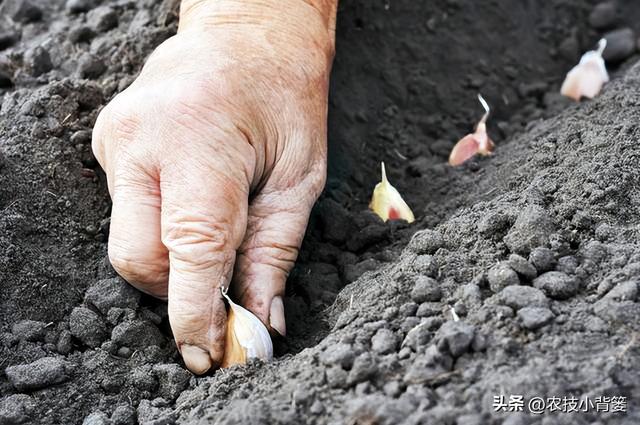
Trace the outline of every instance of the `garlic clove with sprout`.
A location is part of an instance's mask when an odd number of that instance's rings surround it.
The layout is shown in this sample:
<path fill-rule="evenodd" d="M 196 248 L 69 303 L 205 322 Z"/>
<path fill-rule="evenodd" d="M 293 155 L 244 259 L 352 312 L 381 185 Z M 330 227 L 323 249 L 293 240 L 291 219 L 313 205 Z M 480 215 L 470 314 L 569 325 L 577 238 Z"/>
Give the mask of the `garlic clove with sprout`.
<path fill-rule="evenodd" d="M 579 102 L 582 97 L 592 98 L 599 94 L 605 83 L 609 81 L 609 77 L 606 68 L 602 54 L 606 47 L 606 38 L 599 41 L 597 50 L 589 51 L 582 56 L 578 65 L 574 66 L 568 73 L 561 87 L 561 94 Z"/>
<path fill-rule="evenodd" d="M 265 325 L 253 314 L 241 306 L 233 302 L 228 295 L 223 289 L 222 294 L 229 304 L 229 308 L 227 316 L 227 325 L 225 341 L 225 351 L 221 366 L 224 368 L 240 364 L 245 364 L 249 359 L 258 358 L 267 361 L 272 360 L 273 356 L 273 347 L 271 338 Z"/>
<path fill-rule="evenodd" d="M 458 141 L 450 153 L 449 164 L 453 166 L 460 165 L 474 156 L 478 154 L 483 156 L 487 156 L 491 154 L 495 146 L 493 142 L 489 137 L 487 133 L 486 122 L 490 112 L 490 107 L 482 96 L 478 93 L 478 99 L 485 110 L 485 113 L 477 125 L 475 132 L 467 135 Z"/>
<path fill-rule="evenodd" d="M 381 163 L 382 181 L 375 186 L 369 207 L 375 213 L 384 221 L 402 219 L 412 223 L 415 219 L 411 210 L 395 187 L 392 186 L 387 179 L 384 162 Z"/>

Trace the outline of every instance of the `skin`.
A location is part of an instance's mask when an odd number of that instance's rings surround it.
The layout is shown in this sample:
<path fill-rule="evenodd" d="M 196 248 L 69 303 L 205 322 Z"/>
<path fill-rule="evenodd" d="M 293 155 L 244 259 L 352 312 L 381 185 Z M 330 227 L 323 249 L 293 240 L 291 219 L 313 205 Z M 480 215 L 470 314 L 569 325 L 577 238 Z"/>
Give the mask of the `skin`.
<path fill-rule="evenodd" d="M 219 289 L 229 287 L 233 298 L 255 314 L 273 332 L 286 335 L 283 300 L 286 277 L 296 259 L 312 206 L 324 186 L 326 171 L 326 132 L 328 81 L 334 50 L 334 31 L 337 0 L 184 0 L 181 5 L 179 32 L 156 49 L 133 84 L 115 98 L 100 113 L 93 132 L 93 152 L 106 173 L 113 204 L 108 256 L 117 272 L 138 289 L 168 301 L 170 323 L 178 347 L 188 368 L 197 375 L 219 366 L 224 352 L 226 309 Z"/>

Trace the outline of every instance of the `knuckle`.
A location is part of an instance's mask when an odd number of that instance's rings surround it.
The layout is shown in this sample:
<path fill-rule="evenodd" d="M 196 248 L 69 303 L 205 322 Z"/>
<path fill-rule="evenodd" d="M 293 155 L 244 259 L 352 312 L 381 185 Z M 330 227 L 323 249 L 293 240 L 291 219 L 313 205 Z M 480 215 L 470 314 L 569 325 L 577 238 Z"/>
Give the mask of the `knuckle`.
<path fill-rule="evenodd" d="M 154 257 L 145 257 L 144 254 L 139 252 L 135 253 L 125 249 L 116 241 L 110 239 L 108 250 L 109 261 L 118 274 L 130 283 L 134 285 L 143 287 L 145 291 L 150 293 L 155 296 L 163 296 L 164 291 L 158 286 L 168 281 L 168 264 L 160 258 Z"/>
<path fill-rule="evenodd" d="M 198 218 L 190 216 L 173 216 L 168 219 L 163 232 L 163 242 L 173 259 L 189 265 L 194 271 L 207 269 L 216 265 L 227 263 L 233 256 L 234 248 L 230 237 L 232 229 L 230 223 L 203 217 Z"/>
<path fill-rule="evenodd" d="M 254 269 L 256 265 L 265 266 L 274 270 L 276 274 L 286 278 L 293 267 L 297 258 L 299 249 L 294 245 L 275 243 L 253 246 L 244 250 L 240 253 L 243 266 L 249 266 Z"/>
<path fill-rule="evenodd" d="M 293 214 L 289 213 L 281 213 L 282 222 L 286 222 L 290 224 L 290 228 L 287 230 L 263 223 L 253 223 L 248 230 L 245 236 L 245 241 L 241 247 L 240 252 L 246 263 L 265 265 L 280 270 L 286 276 L 294 265 L 299 253 L 299 247 L 302 242 L 304 225 L 307 221 L 302 216 L 294 212 Z"/>
<path fill-rule="evenodd" d="M 297 246 L 289 244 L 285 244 L 274 242 L 267 245 L 256 247 L 253 250 L 256 261 L 263 264 L 269 265 L 287 272 L 291 269 L 298 255 L 299 250 Z"/>
<path fill-rule="evenodd" d="M 94 125 L 92 146 L 95 151 L 100 149 L 103 145 L 113 143 L 118 143 L 124 140 L 129 142 L 136 135 L 140 125 L 137 109 L 133 105 L 139 105 L 140 102 L 131 101 L 131 95 L 123 92 L 111 101 L 99 114 Z"/>

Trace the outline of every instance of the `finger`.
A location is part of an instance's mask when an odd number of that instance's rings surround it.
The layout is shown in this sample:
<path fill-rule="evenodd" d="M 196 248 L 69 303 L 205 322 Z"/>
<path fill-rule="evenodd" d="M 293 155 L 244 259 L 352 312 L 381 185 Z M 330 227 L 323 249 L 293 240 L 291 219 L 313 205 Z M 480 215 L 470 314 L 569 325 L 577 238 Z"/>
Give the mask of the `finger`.
<path fill-rule="evenodd" d="M 284 336 L 286 332 L 283 298 L 287 277 L 294 264 L 305 233 L 311 209 L 324 184 L 324 162 L 301 180 L 292 179 L 298 183 L 290 187 L 277 181 L 269 182 L 257 197 L 252 201 L 249 212 L 245 238 L 238 252 L 233 286 L 233 290 L 243 306 L 253 312 L 272 330 Z"/>
<path fill-rule="evenodd" d="M 136 111 L 129 107 L 127 103 L 120 100 L 123 93 L 121 93 L 108 104 L 100 113 L 96 120 L 92 134 L 92 150 L 96 159 L 105 172 L 107 177 L 108 187 L 110 194 L 113 195 L 113 191 L 114 163 L 116 158 L 114 158 L 120 151 L 119 147 L 129 145 L 137 139 L 140 133 L 140 119 Z"/>
<path fill-rule="evenodd" d="M 140 166 L 135 165 L 135 160 L 124 156 L 114 165 L 112 196 L 113 202 L 109 237 L 109 258 L 115 270 L 127 281 L 142 291 L 159 298 L 166 299 L 169 267 L 167 250 L 161 240 L 160 216 L 161 212 L 160 192 L 158 178 Z"/>
<path fill-rule="evenodd" d="M 168 265 L 168 254 L 160 239 L 160 198 L 158 176 L 148 166 L 144 166 L 152 156 L 150 152 L 143 151 L 145 143 L 139 143 L 141 134 L 138 115 L 116 99 L 102 110 L 95 124 L 92 137 L 92 148 L 96 157 L 107 175 L 109 190 L 113 201 L 109 237 L 109 258 L 114 268 L 122 277 L 142 291 L 160 298 L 167 298 Z"/>
<path fill-rule="evenodd" d="M 183 356 L 186 366 L 193 372 L 199 374 L 219 365 L 223 357 L 226 316 L 226 310 L 220 291 L 221 287 L 227 287 L 232 274 L 236 251 L 242 239 L 246 226 L 248 195 L 248 181 L 245 174 L 236 169 L 227 169 L 231 164 L 238 163 L 231 160 L 219 161 L 209 164 L 202 156 L 191 159 L 184 167 L 171 166 L 163 170 L 161 177 L 162 209 L 161 221 L 162 239 L 169 252 L 170 269 L 168 295 L 169 318 L 177 345 Z"/>

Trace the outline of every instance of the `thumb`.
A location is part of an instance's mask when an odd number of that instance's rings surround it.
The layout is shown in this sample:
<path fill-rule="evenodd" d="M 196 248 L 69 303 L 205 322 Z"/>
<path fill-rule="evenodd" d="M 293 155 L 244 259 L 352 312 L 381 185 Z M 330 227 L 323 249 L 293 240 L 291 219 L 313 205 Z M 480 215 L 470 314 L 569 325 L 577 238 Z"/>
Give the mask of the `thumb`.
<path fill-rule="evenodd" d="M 296 260 L 306 229 L 312 207 L 324 185 L 324 165 L 318 165 L 294 186 L 290 187 L 273 182 L 268 182 L 259 195 L 253 199 L 249 208 L 246 234 L 243 242 L 239 249 L 232 289 L 243 306 L 252 312 L 274 331 L 284 336 L 286 329 L 283 300 L 286 279 Z"/>
<path fill-rule="evenodd" d="M 237 170 L 224 171 L 224 167 L 203 163 L 196 163 L 202 159 L 192 159 L 189 164 L 178 168 L 169 167 L 161 176 L 162 211 L 161 226 L 163 243 L 168 249 L 170 266 L 168 292 L 168 305 L 170 324 L 178 347 L 188 368 L 196 374 L 201 374 L 221 363 L 224 353 L 224 341 L 226 322 L 226 308 L 219 288 L 228 286 L 232 275 L 237 249 L 245 232 L 248 196 L 248 184 L 244 175 L 238 175 Z"/>

